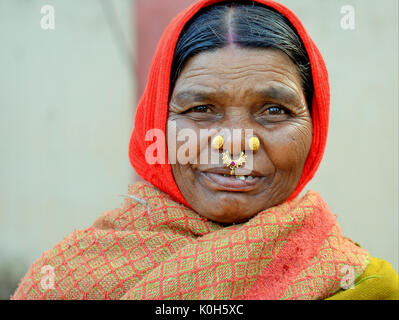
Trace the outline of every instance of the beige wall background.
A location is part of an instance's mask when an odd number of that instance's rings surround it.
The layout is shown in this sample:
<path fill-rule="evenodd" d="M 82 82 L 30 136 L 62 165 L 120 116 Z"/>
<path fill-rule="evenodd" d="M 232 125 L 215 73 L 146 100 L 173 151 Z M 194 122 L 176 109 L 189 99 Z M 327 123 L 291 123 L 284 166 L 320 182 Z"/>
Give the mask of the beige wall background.
<path fill-rule="evenodd" d="M 32 262 L 74 230 L 87 227 L 103 212 L 120 206 L 123 199 L 120 195 L 126 193 L 128 184 L 133 181 L 133 173 L 128 158 L 128 144 L 133 121 L 135 100 L 135 77 L 128 54 L 134 48 L 135 40 L 132 23 L 133 3 L 129 0 L 0 0 L 0 162 L 0 286 L 3 298 L 7 299 L 11 287 L 15 287 Z M 42 30 L 40 23 L 43 16 L 40 12 L 43 5 L 52 5 L 55 10 L 55 30 Z"/>
<path fill-rule="evenodd" d="M 0 0 L 0 292 L 0 299 L 7 299 L 32 262 L 74 230 L 87 227 L 103 212 L 119 206 L 128 184 L 134 181 L 135 177 L 128 160 L 128 143 L 132 127 L 134 106 L 137 100 L 135 93 L 135 74 L 129 55 L 134 57 L 136 44 L 134 26 L 134 0 Z M 336 214 L 344 234 L 358 242 L 373 255 L 388 260 L 398 272 L 398 21 L 398 1 L 384 0 L 377 2 L 370 0 L 280 0 L 300 17 L 324 55 L 330 73 L 332 100 L 330 133 L 325 158 L 318 173 L 306 189 L 318 190 Z M 52 5 L 55 10 L 55 30 L 44 30 L 39 26 L 42 15 L 39 11 L 43 5 Z M 341 7 L 349 4 L 355 9 L 355 30 L 341 29 Z"/>

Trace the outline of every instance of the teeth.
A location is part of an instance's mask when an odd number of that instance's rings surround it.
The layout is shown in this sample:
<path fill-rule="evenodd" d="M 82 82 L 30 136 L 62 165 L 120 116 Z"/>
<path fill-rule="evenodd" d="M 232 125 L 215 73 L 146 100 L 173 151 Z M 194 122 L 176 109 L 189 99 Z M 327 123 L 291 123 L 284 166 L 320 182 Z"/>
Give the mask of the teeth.
<path fill-rule="evenodd" d="M 231 176 L 233 175 L 223 174 L 224 177 L 233 177 L 238 180 L 243 180 L 241 181 L 249 180 L 249 181 L 254 179 L 254 177 L 252 176 L 235 175 Z"/>

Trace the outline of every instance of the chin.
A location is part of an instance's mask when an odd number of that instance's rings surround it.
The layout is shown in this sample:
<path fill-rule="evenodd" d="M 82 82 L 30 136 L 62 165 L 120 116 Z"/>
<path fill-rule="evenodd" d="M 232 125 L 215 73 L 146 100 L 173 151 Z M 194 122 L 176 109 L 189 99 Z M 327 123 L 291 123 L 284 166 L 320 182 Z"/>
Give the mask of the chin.
<path fill-rule="evenodd" d="M 259 212 L 263 210 L 262 206 L 258 209 L 253 206 L 254 200 L 246 199 L 242 199 L 245 195 L 238 195 L 241 199 L 237 199 L 237 195 L 227 194 L 229 195 L 222 195 L 211 201 L 207 202 L 201 201 L 203 203 L 207 203 L 207 207 L 198 208 L 197 213 L 206 218 L 210 220 L 218 223 L 227 224 L 232 224 L 244 222 L 249 220 Z"/>

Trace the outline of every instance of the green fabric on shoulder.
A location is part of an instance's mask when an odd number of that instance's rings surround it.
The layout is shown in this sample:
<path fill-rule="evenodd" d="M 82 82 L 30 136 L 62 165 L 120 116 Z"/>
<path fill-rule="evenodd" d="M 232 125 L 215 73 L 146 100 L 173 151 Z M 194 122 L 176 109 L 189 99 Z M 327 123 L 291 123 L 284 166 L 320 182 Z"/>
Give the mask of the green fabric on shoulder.
<path fill-rule="evenodd" d="M 325 300 L 399 300 L 399 277 L 398 275 L 389 262 L 375 257 L 370 257 L 370 262 L 363 274 L 357 279 L 353 288 L 345 290 L 342 289 L 332 296 Z"/>

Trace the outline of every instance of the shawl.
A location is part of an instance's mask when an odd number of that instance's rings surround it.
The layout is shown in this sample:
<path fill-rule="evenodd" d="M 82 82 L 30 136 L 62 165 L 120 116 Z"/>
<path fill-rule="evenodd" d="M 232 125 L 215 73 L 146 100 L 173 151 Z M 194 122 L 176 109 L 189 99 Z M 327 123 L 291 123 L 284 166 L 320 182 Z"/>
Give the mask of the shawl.
<path fill-rule="evenodd" d="M 235 299 L 279 299 L 283 300 L 306 299 L 323 299 L 332 295 L 346 285 L 348 273 L 352 276 L 351 282 L 364 272 L 370 258 L 366 251 L 342 235 L 335 218 L 318 193 L 311 191 L 302 197 L 284 203 L 261 212 L 247 222 L 226 227 L 203 218 L 189 208 L 175 201 L 168 195 L 146 183 L 131 185 L 121 208 L 105 212 L 87 229 L 75 231 L 33 263 L 11 299 L 152 299 L 216 299 L 220 300 Z"/>
<path fill-rule="evenodd" d="M 144 179 L 168 194 L 174 199 L 190 207 L 182 195 L 173 177 L 171 166 L 168 162 L 167 150 L 165 150 L 163 163 L 148 164 L 145 158 L 146 149 L 154 142 L 145 138 L 147 133 L 150 129 L 158 129 L 166 136 L 166 127 L 168 112 L 170 73 L 175 48 L 181 32 L 186 24 L 199 10 L 210 5 L 224 1 L 225 0 L 202 0 L 195 3 L 174 18 L 164 32 L 160 40 L 150 68 L 147 85 L 137 107 L 134 126 L 129 145 L 129 159 L 136 172 Z M 327 139 L 329 116 L 330 95 L 328 75 L 324 61 L 318 49 L 300 21 L 293 12 L 275 1 L 265 0 L 256 0 L 256 2 L 269 6 L 280 13 L 288 19 L 301 39 L 308 54 L 312 72 L 314 91 L 312 103 L 312 114 L 313 136 L 312 144 L 300 179 L 289 199 L 297 197 L 305 186 L 313 177 L 323 157 Z M 166 146 L 166 137 L 162 143 Z"/>

